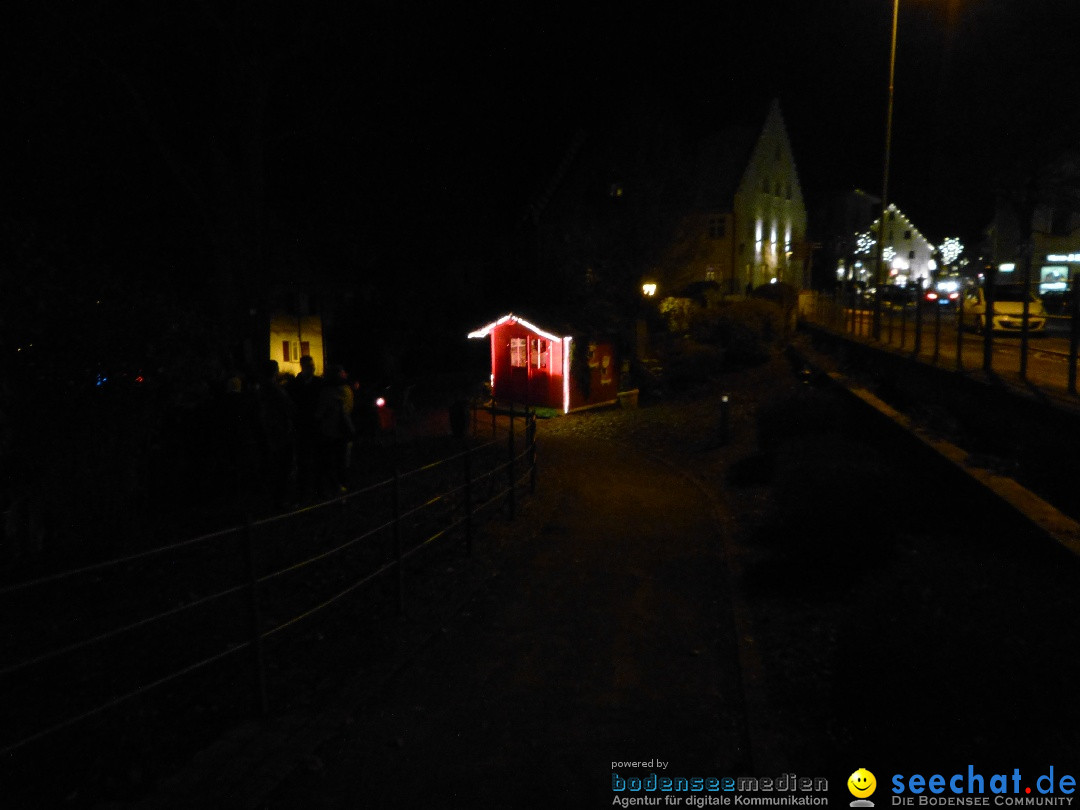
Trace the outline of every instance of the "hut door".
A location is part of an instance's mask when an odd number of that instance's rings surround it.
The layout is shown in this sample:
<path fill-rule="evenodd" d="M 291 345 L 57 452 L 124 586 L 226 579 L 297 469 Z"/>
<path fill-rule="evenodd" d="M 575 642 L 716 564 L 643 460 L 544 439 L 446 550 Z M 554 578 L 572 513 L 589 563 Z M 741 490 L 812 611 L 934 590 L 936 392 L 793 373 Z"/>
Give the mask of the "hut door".
<path fill-rule="evenodd" d="M 523 402 L 528 399 L 529 391 L 529 384 L 530 370 L 528 359 L 528 338 L 510 338 L 510 345 L 511 352 L 510 361 L 510 384 L 508 393 L 513 402 Z"/>
<path fill-rule="evenodd" d="M 551 350 L 550 340 L 543 338 L 530 338 L 530 383 L 529 398 L 531 404 L 548 405 L 549 391 L 549 381 Z"/>

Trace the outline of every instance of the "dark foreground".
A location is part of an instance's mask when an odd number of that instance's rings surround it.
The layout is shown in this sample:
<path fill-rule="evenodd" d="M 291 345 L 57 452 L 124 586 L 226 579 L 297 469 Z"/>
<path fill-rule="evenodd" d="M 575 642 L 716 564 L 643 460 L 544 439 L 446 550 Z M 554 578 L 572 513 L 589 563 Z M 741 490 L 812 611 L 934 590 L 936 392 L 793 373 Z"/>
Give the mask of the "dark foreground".
<path fill-rule="evenodd" d="M 825 778 L 831 805 L 852 801 L 843 784 L 855 768 L 868 767 L 878 778 L 877 806 L 889 802 L 893 775 L 1020 772 L 1027 782 L 1049 772 L 1077 775 L 1080 659 L 1074 640 L 1080 607 L 1077 561 L 901 443 L 831 389 L 815 385 L 780 358 L 769 365 L 725 377 L 712 389 L 636 410 L 587 413 L 540 423 L 540 484 L 515 522 L 489 522 L 468 561 L 457 551 L 434 557 L 402 620 L 368 633 L 363 613 L 342 624 L 336 678 L 311 677 L 323 685 L 261 724 L 252 724 L 132 805 L 142 807 L 608 807 L 616 797 L 611 776 L 804 776 Z M 719 396 L 730 395 L 729 433 L 721 432 Z"/>
<path fill-rule="evenodd" d="M 718 431 L 718 393 L 633 411 L 586 414 L 542 424 L 543 486 L 524 515 L 532 533 L 509 527 L 491 538 L 498 572 L 423 651 L 258 805 L 266 808 L 356 806 L 526 807 L 611 806 L 612 775 L 648 777 L 649 769 L 614 764 L 650 760 L 673 776 L 773 776 L 785 773 L 828 778 L 831 803 L 850 802 L 844 781 L 859 766 L 877 773 L 880 801 L 888 801 L 894 775 L 1021 772 L 1021 792 L 1054 767 L 1057 779 L 1080 764 L 1080 703 L 1075 697 L 1080 658 L 1073 642 L 1080 609 L 1077 561 L 887 434 L 829 389 L 814 386 L 780 363 L 721 381 L 732 403 L 729 442 Z"/>

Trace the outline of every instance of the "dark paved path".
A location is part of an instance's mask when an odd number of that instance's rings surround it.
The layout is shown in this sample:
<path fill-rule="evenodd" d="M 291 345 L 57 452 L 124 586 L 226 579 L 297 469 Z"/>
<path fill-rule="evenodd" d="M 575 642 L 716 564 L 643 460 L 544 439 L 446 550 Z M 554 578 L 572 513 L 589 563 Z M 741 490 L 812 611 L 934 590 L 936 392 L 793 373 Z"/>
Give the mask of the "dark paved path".
<path fill-rule="evenodd" d="M 673 469 L 645 455 L 611 443 L 574 437 L 553 437 L 544 443 L 542 489 L 514 526 L 534 525 L 534 534 L 508 544 L 498 574 L 372 702 L 358 710 L 338 735 L 322 745 L 307 767 L 296 770 L 262 803 L 264 808 L 380 807 L 503 807 L 610 806 L 612 761 L 672 759 L 680 772 L 737 773 L 750 772 L 737 653 L 717 525 L 699 489 Z"/>

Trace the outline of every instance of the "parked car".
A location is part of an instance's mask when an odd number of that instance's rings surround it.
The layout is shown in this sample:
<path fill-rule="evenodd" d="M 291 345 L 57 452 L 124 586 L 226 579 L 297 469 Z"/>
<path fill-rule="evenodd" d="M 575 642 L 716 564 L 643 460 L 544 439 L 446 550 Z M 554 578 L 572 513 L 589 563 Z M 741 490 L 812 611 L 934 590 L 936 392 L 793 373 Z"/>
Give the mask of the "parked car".
<path fill-rule="evenodd" d="M 953 279 L 939 280 L 932 286 L 927 288 L 923 294 L 923 300 L 929 303 L 938 305 L 951 306 L 955 307 L 961 296 L 961 287 L 959 282 Z"/>
<path fill-rule="evenodd" d="M 901 310 L 914 307 L 918 299 L 918 288 L 888 284 L 881 287 L 881 300 L 883 309 Z"/>
<path fill-rule="evenodd" d="M 1022 329 L 1024 300 L 1026 294 L 1028 302 L 1028 330 L 1032 333 L 1042 332 L 1046 324 L 1046 313 L 1040 299 L 1021 285 L 999 285 L 993 289 L 993 322 L 991 326 L 992 331 L 1018 332 Z M 962 325 L 980 332 L 986 327 L 987 310 L 986 295 L 984 288 L 980 286 L 971 288 L 965 291 L 963 300 Z"/>

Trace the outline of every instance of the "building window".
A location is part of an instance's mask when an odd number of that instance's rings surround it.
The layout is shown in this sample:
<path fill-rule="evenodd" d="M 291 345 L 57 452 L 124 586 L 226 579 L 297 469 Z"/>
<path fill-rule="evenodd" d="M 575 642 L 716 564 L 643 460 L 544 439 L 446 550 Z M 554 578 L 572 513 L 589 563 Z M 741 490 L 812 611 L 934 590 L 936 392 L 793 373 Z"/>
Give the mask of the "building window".
<path fill-rule="evenodd" d="M 526 367 L 527 363 L 527 347 L 525 338 L 512 338 L 510 342 L 511 355 L 510 360 L 511 367 Z"/>
<path fill-rule="evenodd" d="M 908 258 L 912 260 L 915 259 L 915 252 L 914 250 L 910 250 L 908 254 Z"/>
<path fill-rule="evenodd" d="M 716 281 L 716 271 L 712 266 L 708 266 L 705 272 L 705 281 Z"/>
<path fill-rule="evenodd" d="M 721 239 L 725 237 L 725 220 L 721 217 L 713 217 L 708 220 L 708 236 L 712 239 Z"/>
<path fill-rule="evenodd" d="M 285 362 L 299 362 L 300 358 L 306 356 L 310 356 L 310 343 L 307 341 L 290 341 L 286 340 L 282 342 L 282 360 Z"/>
<path fill-rule="evenodd" d="M 905 230 L 904 233 L 904 237 L 902 237 L 906 240 L 911 240 L 912 236 L 912 234 L 911 230 Z"/>

